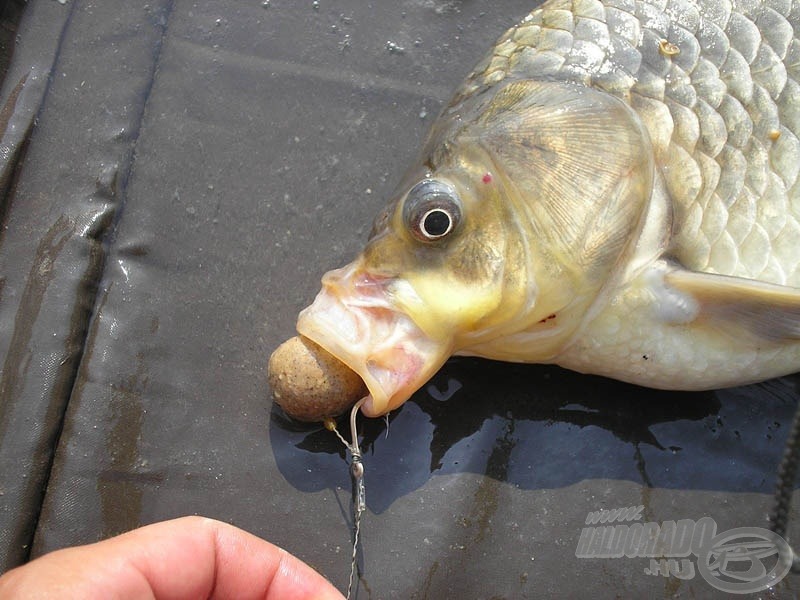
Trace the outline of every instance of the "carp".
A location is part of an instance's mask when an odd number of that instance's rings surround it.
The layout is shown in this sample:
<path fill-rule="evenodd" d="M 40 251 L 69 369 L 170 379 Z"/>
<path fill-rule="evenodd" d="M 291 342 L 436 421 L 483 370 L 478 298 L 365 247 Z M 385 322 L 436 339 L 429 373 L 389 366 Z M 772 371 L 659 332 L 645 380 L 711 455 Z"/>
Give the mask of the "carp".
<path fill-rule="evenodd" d="M 659 389 L 696 390 L 741 385 L 800 370 L 800 46 L 795 33 L 800 17 L 800 2 L 788 0 L 548 0 L 502 36 L 484 60 L 471 72 L 432 126 L 418 157 L 375 222 L 364 250 L 351 264 L 325 274 L 318 298 L 298 316 L 297 330 L 360 375 L 370 392 L 360 409 L 368 416 L 380 416 L 400 406 L 454 354 L 518 362 L 549 363 Z"/>

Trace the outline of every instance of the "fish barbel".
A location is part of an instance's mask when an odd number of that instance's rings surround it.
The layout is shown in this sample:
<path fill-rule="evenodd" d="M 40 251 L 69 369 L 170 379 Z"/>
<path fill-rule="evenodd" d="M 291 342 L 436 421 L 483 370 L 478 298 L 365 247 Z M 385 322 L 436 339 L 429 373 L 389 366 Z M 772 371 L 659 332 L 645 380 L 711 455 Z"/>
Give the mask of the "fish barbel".
<path fill-rule="evenodd" d="M 351 264 L 324 275 L 320 295 L 299 316 L 297 328 L 362 376 L 371 394 L 361 410 L 370 416 L 382 415 L 402 404 L 454 353 L 517 362 L 551 363 L 659 389 L 719 389 L 800 371 L 800 45 L 795 33 L 800 19 L 800 0 L 549 0 L 507 31 L 461 86 L 433 125 L 418 158 L 375 223 L 364 251 Z"/>

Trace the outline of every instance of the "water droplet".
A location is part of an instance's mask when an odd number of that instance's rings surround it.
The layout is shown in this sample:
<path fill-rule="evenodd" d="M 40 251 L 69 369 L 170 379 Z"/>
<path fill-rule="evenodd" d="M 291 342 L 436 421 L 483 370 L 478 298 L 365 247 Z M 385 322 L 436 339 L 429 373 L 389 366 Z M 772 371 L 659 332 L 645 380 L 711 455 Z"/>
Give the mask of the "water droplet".
<path fill-rule="evenodd" d="M 390 53 L 401 54 L 405 52 L 405 48 L 392 41 L 386 41 L 386 48 Z"/>

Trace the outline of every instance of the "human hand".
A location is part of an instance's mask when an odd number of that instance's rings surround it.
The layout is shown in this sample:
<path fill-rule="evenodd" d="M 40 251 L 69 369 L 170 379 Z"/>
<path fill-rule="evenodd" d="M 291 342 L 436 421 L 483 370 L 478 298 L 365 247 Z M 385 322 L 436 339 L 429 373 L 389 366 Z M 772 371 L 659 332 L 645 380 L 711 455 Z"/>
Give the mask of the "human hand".
<path fill-rule="evenodd" d="M 228 524 L 200 517 L 185 517 L 144 527 L 98 543 L 61 550 L 45 555 L 0 577 L 0 598 L 64 599 L 103 598 L 122 600 L 149 598 L 172 600 L 206 598 L 257 598 L 265 600 L 343 600 L 342 595 L 322 576 L 297 558 L 280 548 Z"/>

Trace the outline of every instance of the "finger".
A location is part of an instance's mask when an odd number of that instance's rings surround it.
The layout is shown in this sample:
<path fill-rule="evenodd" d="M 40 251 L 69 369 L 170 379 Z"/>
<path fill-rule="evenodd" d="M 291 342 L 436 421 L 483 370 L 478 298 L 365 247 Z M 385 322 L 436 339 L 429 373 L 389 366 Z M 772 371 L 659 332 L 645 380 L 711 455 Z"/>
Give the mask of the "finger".
<path fill-rule="evenodd" d="M 153 597 L 162 600 L 197 598 L 263 598 L 268 600 L 341 599 L 342 597 L 329 582 L 308 566 L 282 549 L 230 525 L 199 517 L 187 517 L 145 527 L 96 544 L 58 551 L 44 556 L 0 578 L 0 598 L 71 598 L 102 597 L 123 600 Z"/>

